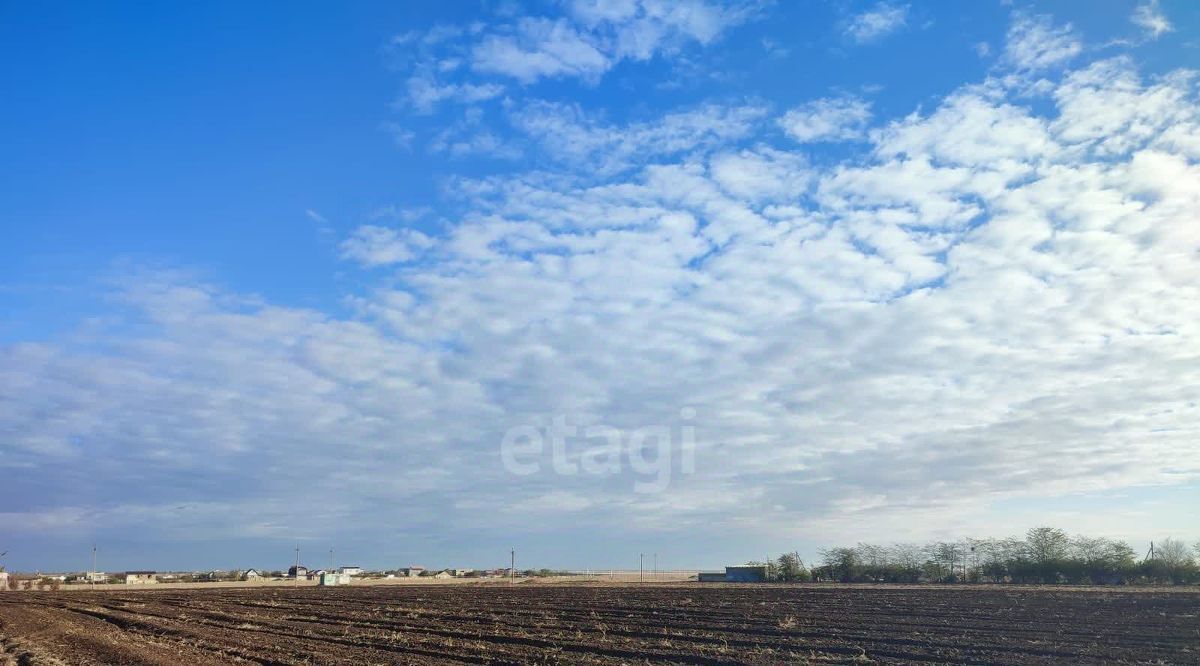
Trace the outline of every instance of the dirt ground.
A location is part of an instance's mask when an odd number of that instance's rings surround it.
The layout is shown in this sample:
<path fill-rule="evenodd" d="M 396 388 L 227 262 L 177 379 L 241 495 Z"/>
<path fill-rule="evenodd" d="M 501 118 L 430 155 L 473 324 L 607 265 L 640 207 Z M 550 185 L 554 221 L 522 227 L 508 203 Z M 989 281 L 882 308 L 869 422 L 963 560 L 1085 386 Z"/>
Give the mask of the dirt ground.
<path fill-rule="evenodd" d="M 1037 663 L 1111 663 L 1200 664 L 1200 590 L 1167 590 L 794 586 L 703 584 L 484 585 L 114 590 L 103 592 L 0 592 L 0 664 L 427 664 L 624 664 L 628 663 L 771 664 L 815 662 L 1020 664 Z"/>

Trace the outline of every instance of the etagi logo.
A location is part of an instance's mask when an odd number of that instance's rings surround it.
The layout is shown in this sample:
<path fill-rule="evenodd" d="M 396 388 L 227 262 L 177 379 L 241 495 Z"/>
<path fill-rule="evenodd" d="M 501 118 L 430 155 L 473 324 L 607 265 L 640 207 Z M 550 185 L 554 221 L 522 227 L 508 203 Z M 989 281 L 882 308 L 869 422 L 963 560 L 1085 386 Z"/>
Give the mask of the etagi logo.
<path fill-rule="evenodd" d="M 592 475 L 619 475 L 627 464 L 637 477 L 633 489 L 639 493 L 660 493 L 668 488 L 675 473 L 687 475 L 695 472 L 695 426 L 690 424 L 697 412 L 689 407 L 680 410 L 680 422 L 674 427 L 667 425 L 651 425 L 629 430 L 623 430 L 609 425 L 595 424 L 581 428 L 570 424 L 564 414 L 554 417 L 550 426 L 542 428 L 531 425 L 516 426 L 507 430 L 502 440 L 500 450 L 503 466 L 511 475 L 526 476 L 541 472 L 548 456 L 551 470 L 561 476 Z M 674 463 L 678 454 L 678 468 Z"/>

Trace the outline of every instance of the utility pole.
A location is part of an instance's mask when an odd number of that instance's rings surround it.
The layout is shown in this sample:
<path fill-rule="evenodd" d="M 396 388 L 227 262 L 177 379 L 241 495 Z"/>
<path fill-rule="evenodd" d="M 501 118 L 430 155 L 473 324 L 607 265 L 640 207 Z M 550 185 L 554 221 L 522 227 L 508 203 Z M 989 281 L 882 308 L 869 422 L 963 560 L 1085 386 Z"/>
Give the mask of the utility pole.
<path fill-rule="evenodd" d="M 639 553 L 639 582 L 643 582 L 644 578 L 643 577 L 643 572 L 644 566 L 643 568 L 644 553 Z"/>
<path fill-rule="evenodd" d="M 94 590 L 97 567 L 97 549 L 95 545 L 93 545 L 92 550 L 92 575 L 88 578 L 90 578 L 90 587 Z"/>
<path fill-rule="evenodd" d="M 298 586 L 299 580 L 299 554 L 300 550 L 298 546 L 295 549 L 294 585 Z"/>
<path fill-rule="evenodd" d="M 653 553 L 653 568 L 652 579 L 657 580 L 658 576 L 657 553 Z"/>
<path fill-rule="evenodd" d="M 515 547 L 510 549 L 510 585 L 515 585 Z"/>
<path fill-rule="evenodd" d="M 330 548 L 330 573 L 333 573 L 335 568 L 334 561 L 335 563 L 334 556 L 334 549 Z"/>

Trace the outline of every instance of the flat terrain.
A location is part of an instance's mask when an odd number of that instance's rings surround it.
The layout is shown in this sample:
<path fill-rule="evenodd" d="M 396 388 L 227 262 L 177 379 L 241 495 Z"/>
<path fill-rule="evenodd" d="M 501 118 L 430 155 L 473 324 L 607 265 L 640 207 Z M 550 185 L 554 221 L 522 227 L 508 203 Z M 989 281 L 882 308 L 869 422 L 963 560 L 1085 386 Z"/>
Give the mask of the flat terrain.
<path fill-rule="evenodd" d="M 0 664 L 282 664 L 489 663 L 635 663 L 764 664 L 816 662 L 957 663 L 1200 663 L 1200 592 L 1075 589 L 697 585 L 491 585 L 263 588 L 81 592 L 0 592 Z"/>

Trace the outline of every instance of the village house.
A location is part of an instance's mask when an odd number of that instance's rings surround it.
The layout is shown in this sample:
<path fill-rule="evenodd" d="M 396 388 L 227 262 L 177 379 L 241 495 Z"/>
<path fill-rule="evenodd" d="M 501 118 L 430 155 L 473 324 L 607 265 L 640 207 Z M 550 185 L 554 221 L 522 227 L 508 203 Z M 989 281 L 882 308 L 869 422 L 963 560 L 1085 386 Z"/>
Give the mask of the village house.
<path fill-rule="evenodd" d="M 129 571 L 125 573 L 125 584 L 152 584 L 159 583 L 155 571 Z"/>

